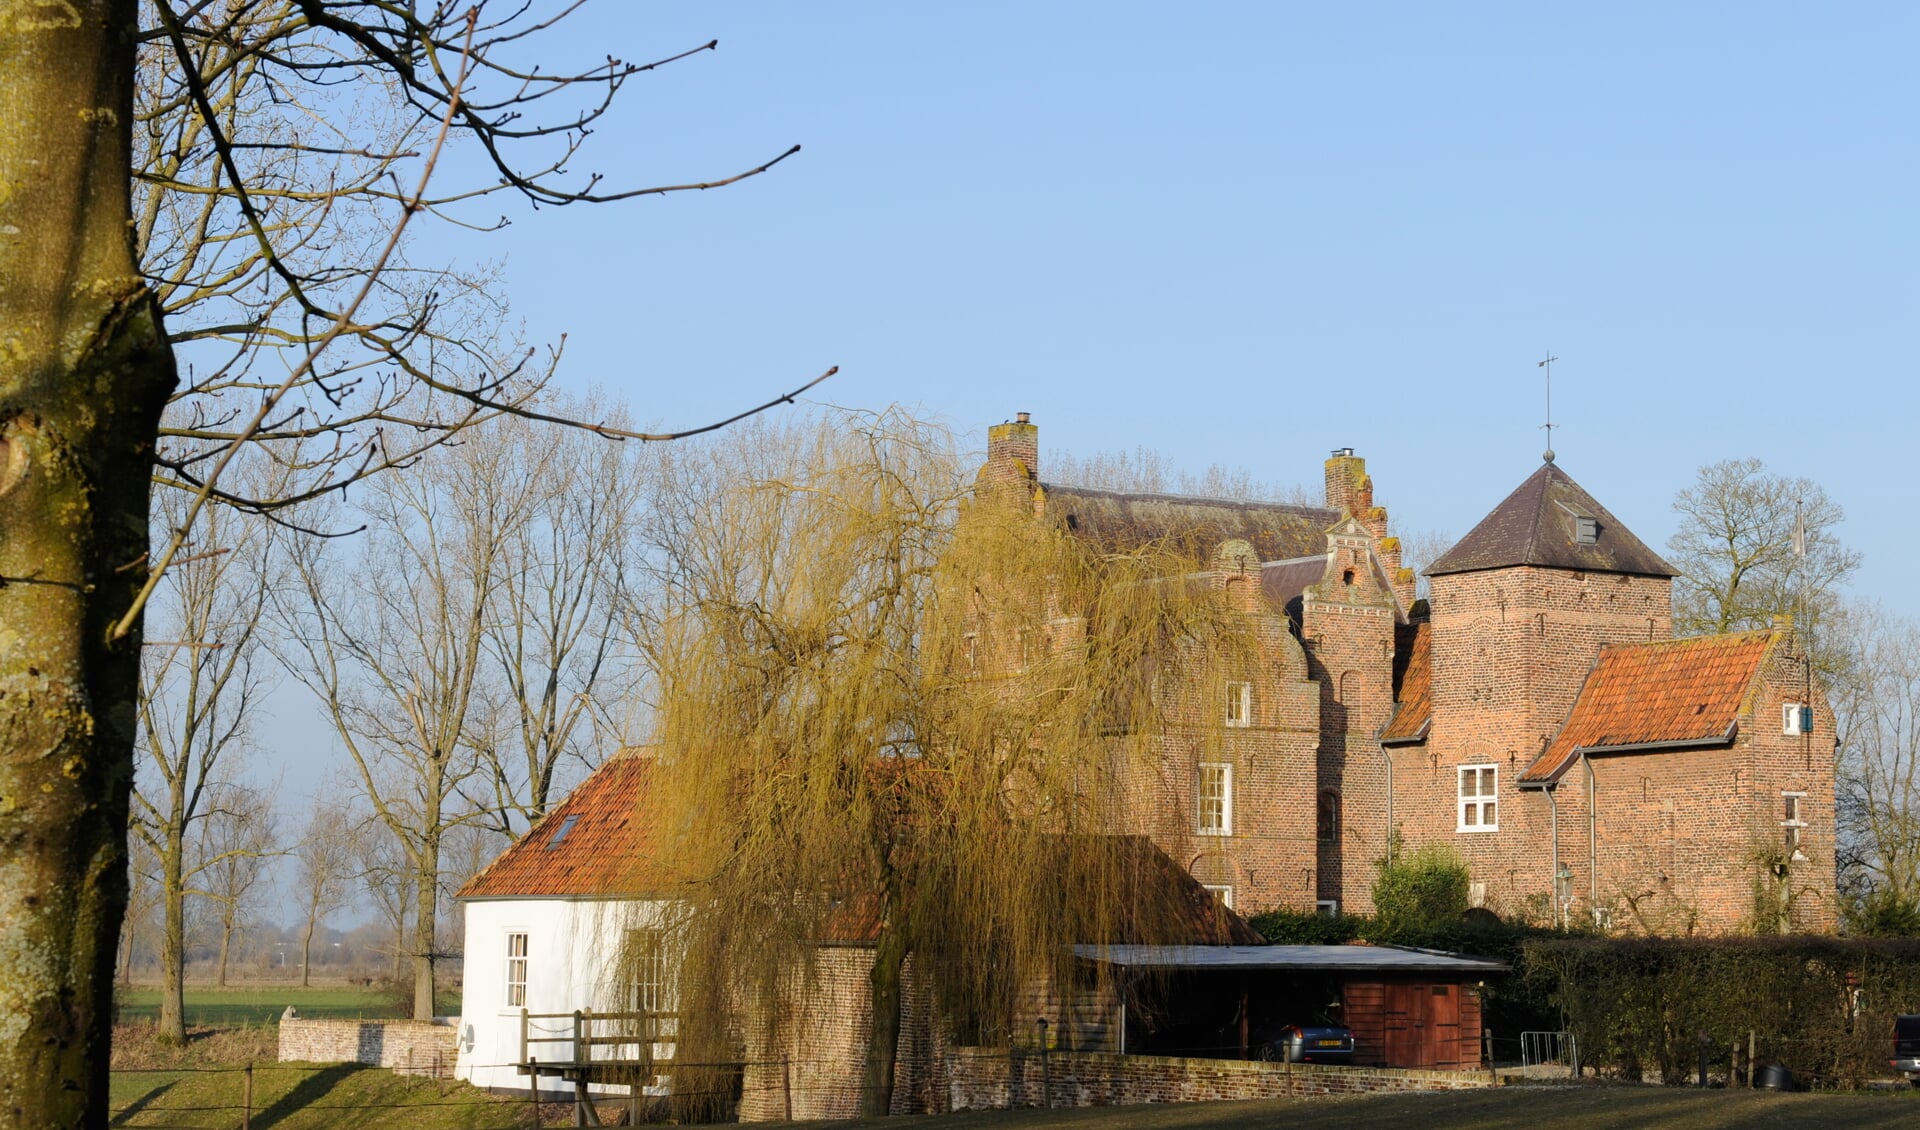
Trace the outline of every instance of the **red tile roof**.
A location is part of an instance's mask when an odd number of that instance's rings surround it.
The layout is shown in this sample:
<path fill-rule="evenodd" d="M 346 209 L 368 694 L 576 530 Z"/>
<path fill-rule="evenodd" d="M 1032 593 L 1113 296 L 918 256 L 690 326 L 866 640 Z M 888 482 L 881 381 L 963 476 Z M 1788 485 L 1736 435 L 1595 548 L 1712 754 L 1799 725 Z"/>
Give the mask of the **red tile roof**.
<path fill-rule="evenodd" d="M 583 898 L 629 896 L 656 892 L 666 885 L 647 866 L 651 838 L 649 822 L 642 818 L 642 809 L 654 778 L 652 758 L 628 753 L 607 761 L 520 839 L 461 889 L 458 898 Z"/>
<path fill-rule="evenodd" d="M 1724 744 L 1732 738 L 1736 724 L 1776 636 L 1773 631 L 1761 631 L 1604 647 L 1565 723 L 1544 753 L 1521 776 L 1520 783 L 1552 782 L 1577 762 L 1581 750 L 1602 751 L 1654 744 Z"/>
<path fill-rule="evenodd" d="M 1404 649 L 1405 665 L 1398 681 L 1395 712 L 1377 739 L 1383 744 L 1399 744 L 1419 741 L 1424 738 L 1431 718 L 1430 644 L 1431 640 L 1430 623 L 1411 624 L 1411 640 Z"/>

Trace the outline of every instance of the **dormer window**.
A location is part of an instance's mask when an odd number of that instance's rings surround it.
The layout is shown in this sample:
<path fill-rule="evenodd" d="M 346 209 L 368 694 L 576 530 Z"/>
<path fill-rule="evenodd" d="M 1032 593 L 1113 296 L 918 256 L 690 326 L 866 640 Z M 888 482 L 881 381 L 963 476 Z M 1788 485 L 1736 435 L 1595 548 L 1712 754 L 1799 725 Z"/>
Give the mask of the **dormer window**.
<path fill-rule="evenodd" d="M 1576 516 L 1574 520 L 1574 539 L 1577 544 L 1597 544 L 1599 531 L 1597 519 L 1590 517 Z"/>

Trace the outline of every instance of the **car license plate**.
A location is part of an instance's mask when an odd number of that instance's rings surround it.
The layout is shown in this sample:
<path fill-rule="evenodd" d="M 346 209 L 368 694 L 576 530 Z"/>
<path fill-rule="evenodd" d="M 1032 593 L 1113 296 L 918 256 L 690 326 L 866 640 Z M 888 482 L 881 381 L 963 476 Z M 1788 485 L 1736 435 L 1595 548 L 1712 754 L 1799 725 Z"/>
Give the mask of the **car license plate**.
<path fill-rule="evenodd" d="M 1335 1039 L 1320 1039 L 1315 1042 L 1318 1047 L 1337 1047 L 1341 1046 L 1342 1041 Z"/>

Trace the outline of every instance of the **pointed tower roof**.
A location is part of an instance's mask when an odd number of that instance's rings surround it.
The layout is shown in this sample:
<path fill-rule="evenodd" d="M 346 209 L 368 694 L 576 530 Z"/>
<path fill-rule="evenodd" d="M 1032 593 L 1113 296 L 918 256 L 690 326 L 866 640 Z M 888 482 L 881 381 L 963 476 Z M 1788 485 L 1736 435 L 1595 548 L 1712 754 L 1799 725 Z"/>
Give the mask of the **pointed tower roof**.
<path fill-rule="evenodd" d="M 1670 578 L 1677 572 L 1605 509 L 1553 462 L 1547 461 L 1470 532 L 1424 571 L 1429 577 L 1525 565 Z"/>

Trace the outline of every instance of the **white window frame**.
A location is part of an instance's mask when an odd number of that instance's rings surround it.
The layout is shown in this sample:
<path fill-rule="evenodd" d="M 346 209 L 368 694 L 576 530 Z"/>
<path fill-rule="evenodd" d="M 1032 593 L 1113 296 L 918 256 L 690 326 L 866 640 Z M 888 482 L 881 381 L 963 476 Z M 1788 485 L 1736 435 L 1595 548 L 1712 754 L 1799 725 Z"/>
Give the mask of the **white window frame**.
<path fill-rule="evenodd" d="M 1783 703 L 1782 726 L 1782 734 L 1788 736 L 1803 736 L 1811 731 L 1804 726 L 1805 719 L 1804 714 L 1806 708 L 1804 703 L 1794 702 Z"/>
<path fill-rule="evenodd" d="M 1334 899 L 1330 900 L 1315 900 L 1315 910 L 1317 914 L 1335 918 L 1340 915 L 1339 900 Z"/>
<path fill-rule="evenodd" d="M 1245 728 L 1251 725 L 1252 704 L 1251 695 L 1251 683 L 1246 681 L 1235 681 L 1226 683 L 1225 719 L 1223 724 L 1232 728 Z"/>
<path fill-rule="evenodd" d="M 1457 833 L 1495 832 L 1499 830 L 1498 818 L 1499 798 L 1499 766 L 1492 763 L 1477 763 L 1456 766 L 1456 799 Z M 1466 792 L 1466 780 L 1469 773 L 1475 774 L 1475 790 L 1479 789 L 1483 774 L 1491 774 L 1491 791 Z M 1470 823 L 1467 816 L 1471 809 L 1476 819 Z M 1494 817 L 1490 823 L 1485 817 L 1490 814 Z"/>
<path fill-rule="evenodd" d="M 1803 834 L 1808 825 L 1804 815 L 1804 804 L 1807 794 L 1799 791 L 1782 791 L 1781 796 L 1783 818 L 1780 822 L 1782 830 L 1782 840 L 1791 860 L 1805 861 Z"/>
<path fill-rule="evenodd" d="M 1233 820 L 1233 765 L 1222 762 L 1203 762 L 1199 765 L 1196 780 L 1196 832 L 1200 835 L 1228 836 L 1232 834 Z M 1216 773 L 1220 785 L 1218 798 L 1208 797 L 1209 776 Z M 1210 819 L 1214 814 L 1210 809 L 1210 802 L 1215 799 L 1218 803 L 1218 822 L 1210 826 Z"/>
<path fill-rule="evenodd" d="M 1203 884 L 1204 889 L 1213 894 L 1228 909 L 1234 909 L 1234 889 L 1232 885 Z"/>
<path fill-rule="evenodd" d="M 671 1013 L 677 1009 L 676 971 L 667 947 L 666 932 L 658 928 L 630 928 L 625 933 L 627 960 L 624 971 L 626 975 L 626 1003 L 634 1012 Z"/>
<path fill-rule="evenodd" d="M 530 931 L 522 927 L 510 927 L 505 930 L 503 1008 L 507 1010 L 517 1010 L 529 1007 Z M 518 953 L 515 946 L 516 938 L 518 942 Z"/>

